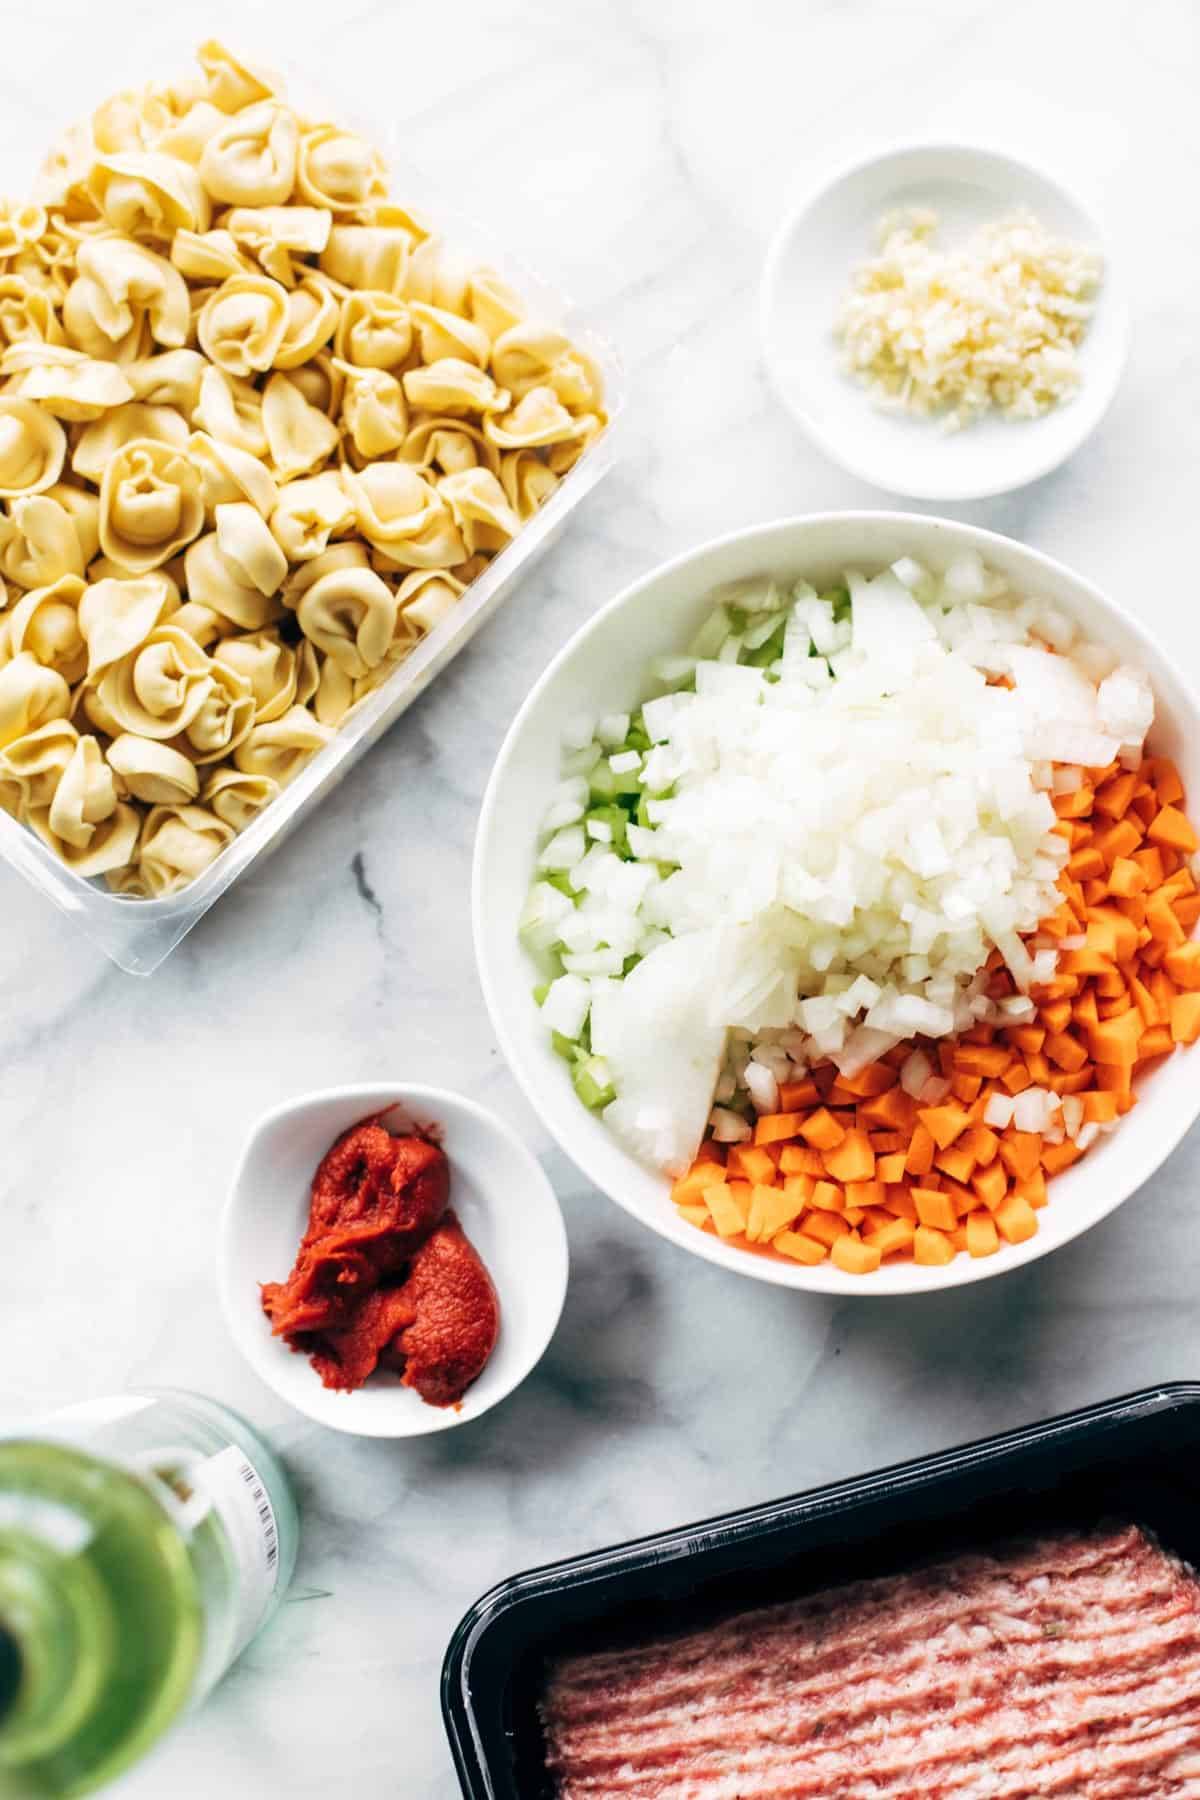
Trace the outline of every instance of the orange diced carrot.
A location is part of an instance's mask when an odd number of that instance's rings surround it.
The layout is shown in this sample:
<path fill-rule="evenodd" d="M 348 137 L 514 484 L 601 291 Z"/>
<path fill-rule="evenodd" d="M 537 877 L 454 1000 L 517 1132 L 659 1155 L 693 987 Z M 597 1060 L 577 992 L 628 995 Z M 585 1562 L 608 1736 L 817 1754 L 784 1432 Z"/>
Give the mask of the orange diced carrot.
<path fill-rule="evenodd" d="M 1145 1030 L 1139 1042 L 1138 1063 L 1172 1052 L 1175 1046 L 1175 1041 L 1168 1026 L 1164 1025 L 1156 1025 Z"/>
<path fill-rule="evenodd" d="M 867 1100 L 861 1110 L 864 1118 L 869 1124 L 886 1126 L 897 1130 L 910 1131 L 916 1115 L 916 1103 L 900 1086 L 894 1085 L 885 1092 Z"/>
<path fill-rule="evenodd" d="M 1044 1170 L 1039 1167 L 1032 1176 L 1015 1182 L 1012 1189 L 1014 1195 L 1024 1199 L 1035 1209 L 1040 1209 L 1048 1203 Z"/>
<path fill-rule="evenodd" d="M 1173 909 L 1182 927 L 1190 932 L 1200 919 L 1200 894 L 1192 894 L 1173 902 Z"/>
<path fill-rule="evenodd" d="M 1128 855 L 1140 845 L 1143 834 L 1141 826 L 1127 815 L 1095 836 L 1087 849 L 1101 858 L 1101 868 L 1088 873 L 1100 874 L 1117 859 Z M 1079 877 L 1073 868 L 1072 873 Z"/>
<path fill-rule="evenodd" d="M 1184 788 L 1176 766 L 1171 759 L 1164 757 L 1146 758 L 1143 768 L 1155 788 L 1159 802 L 1164 805 L 1173 805 L 1184 799 Z"/>
<path fill-rule="evenodd" d="M 1098 1020 L 1108 1020 L 1119 1016 L 1133 1009 L 1134 1001 L 1128 989 L 1123 989 L 1120 994 L 1111 999 L 1100 999 L 1097 1006 Z"/>
<path fill-rule="evenodd" d="M 1052 1091 L 1062 1095 L 1080 1092 L 1092 1086 L 1094 1079 L 1094 1065 L 1086 1061 L 1079 1070 L 1068 1074 L 1058 1074 L 1052 1077 L 1050 1085 Z"/>
<path fill-rule="evenodd" d="M 1135 1008 L 1117 1017 L 1101 1021 L 1087 1028 L 1088 1044 L 1092 1060 L 1098 1064 L 1131 1064 L 1136 1060 L 1142 1023 L 1140 1015 Z"/>
<path fill-rule="evenodd" d="M 1096 997 L 1092 990 L 1088 989 L 1074 1002 L 1072 1016 L 1074 1021 L 1077 1025 L 1084 1026 L 1096 1023 L 1098 1018 L 1098 1013 Z"/>
<path fill-rule="evenodd" d="M 804 1174 L 792 1174 L 786 1176 L 783 1183 L 783 1191 L 795 1199 L 797 1210 L 810 1204 L 816 1183 L 812 1176 Z"/>
<path fill-rule="evenodd" d="M 1020 1065 L 1014 1065 L 1001 1079 L 1003 1088 L 1010 1094 L 1015 1095 L 1032 1085 L 1032 1078 L 1027 1068 Z"/>
<path fill-rule="evenodd" d="M 994 1161 L 998 1154 L 999 1138 L 993 1130 L 985 1125 L 978 1123 L 973 1125 L 964 1135 L 959 1147 L 967 1152 L 978 1165 L 986 1165 Z"/>
<path fill-rule="evenodd" d="M 839 1075 L 840 1086 L 855 1096 L 867 1099 L 880 1096 L 895 1085 L 897 1079 L 895 1071 L 885 1064 L 878 1061 L 866 1066 L 855 1076 Z"/>
<path fill-rule="evenodd" d="M 1040 1009 L 1040 1021 L 1045 1027 L 1047 1032 L 1051 1034 L 1064 1031 L 1069 1022 L 1071 1014 L 1071 1003 L 1069 999 L 1063 998 L 1043 1004 Z M 1036 1054 L 1046 1046 L 1043 1045 L 1026 1054 Z"/>
<path fill-rule="evenodd" d="M 793 1231 L 783 1231 L 772 1240 L 772 1248 L 782 1254 L 807 1265 L 814 1266 L 824 1260 L 829 1253 L 826 1245 L 806 1234 Z"/>
<path fill-rule="evenodd" d="M 964 1044 L 957 1049 L 954 1060 L 956 1071 L 963 1074 L 994 1078 L 998 1078 L 1009 1065 L 1012 1059 L 1012 1051 L 1001 1045 L 986 1045 Z"/>
<path fill-rule="evenodd" d="M 1052 801 L 1058 819 L 1085 819 L 1091 814 L 1094 798 L 1093 788 L 1085 782 L 1072 792 L 1054 795 Z"/>
<path fill-rule="evenodd" d="M 694 1205 L 677 1203 L 677 1209 L 680 1217 L 690 1224 L 700 1229 L 711 1227 L 711 1216 L 706 1206 L 701 1204 Z"/>
<path fill-rule="evenodd" d="M 1048 1058 L 1042 1053 L 1035 1053 L 1025 1057 L 1025 1062 L 1028 1073 L 1032 1082 L 1040 1086 L 1046 1086 L 1051 1078 L 1052 1072 Z"/>
<path fill-rule="evenodd" d="M 803 1145 L 787 1145 L 780 1152 L 779 1170 L 786 1176 L 805 1175 L 819 1178 L 824 1175 L 824 1164 L 820 1152 Z"/>
<path fill-rule="evenodd" d="M 968 1182 L 975 1166 L 975 1159 L 961 1147 L 953 1147 L 948 1150 L 940 1152 L 935 1161 L 935 1166 L 956 1182 L 963 1183 Z"/>
<path fill-rule="evenodd" d="M 1170 948 L 1185 941 L 1186 934 L 1169 900 L 1157 892 L 1148 900 L 1146 922 L 1154 938 Z"/>
<path fill-rule="evenodd" d="M 1072 1072 L 1080 1068 L 1088 1059 L 1086 1048 L 1074 1037 L 1063 1029 L 1050 1034 L 1046 1041 L 1046 1055 L 1064 1071 Z"/>
<path fill-rule="evenodd" d="M 1200 989 L 1200 942 L 1191 941 L 1168 951 L 1165 958 L 1166 972 L 1179 988 L 1190 990 Z"/>
<path fill-rule="evenodd" d="M 834 1212 L 821 1211 L 805 1215 L 804 1223 L 804 1234 L 829 1247 L 840 1237 L 846 1234 L 850 1229 L 844 1218 Z"/>
<path fill-rule="evenodd" d="M 703 1161 L 697 1160 L 685 1176 L 675 1182 L 672 1188 L 672 1199 L 677 1205 L 694 1203 L 701 1199 L 706 1188 L 714 1184 L 724 1182 L 727 1173 L 722 1165 L 707 1160 Z"/>
<path fill-rule="evenodd" d="M 1006 1035 L 1017 1050 L 1024 1054 L 1037 1052 L 1042 1049 L 1046 1034 L 1044 1027 L 1033 1025 L 1020 1025 L 1008 1028 Z"/>
<path fill-rule="evenodd" d="M 915 1223 L 918 1215 L 908 1186 L 901 1184 L 888 1184 L 886 1190 L 885 1208 L 890 1213 Z"/>
<path fill-rule="evenodd" d="M 876 1167 L 876 1176 L 886 1184 L 902 1183 L 905 1174 L 906 1157 L 904 1149 L 877 1156 Z"/>
<path fill-rule="evenodd" d="M 945 1232 L 920 1224 L 914 1233 L 913 1254 L 915 1264 L 929 1266 L 942 1266 L 953 1261 L 955 1254 L 954 1246 Z"/>
<path fill-rule="evenodd" d="M 1083 1116 L 1086 1123 L 1106 1123 L 1115 1121 L 1118 1115 L 1114 1094 L 1096 1090 L 1086 1092 L 1082 1095 L 1084 1110 Z"/>
<path fill-rule="evenodd" d="M 1105 783 L 1094 792 L 1094 811 L 1117 820 L 1127 812 L 1139 780 L 1134 772 L 1124 772 Z"/>
<path fill-rule="evenodd" d="M 705 1190 L 704 1198 L 717 1232 L 723 1238 L 739 1235 L 746 1231 L 752 1192 L 749 1182 L 735 1181 L 716 1184 Z"/>
<path fill-rule="evenodd" d="M 997 1160 L 974 1174 L 971 1181 L 972 1189 L 985 1206 L 992 1211 L 1003 1199 L 1007 1191 L 1007 1182 L 1004 1169 Z"/>
<path fill-rule="evenodd" d="M 942 1230 L 952 1230 L 957 1222 L 957 1214 L 952 1197 L 938 1190 L 933 1190 L 915 1185 L 911 1193 L 921 1225 L 936 1227 Z"/>
<path fill-rule="evenodd" d="M 969 1124 L 968 1113 L 960 1106 L 949 1104 L 939 1106 L 922 1108 L 919 1112 L 920 1121 L 928 1130 L 939 1150 L 947 1149 Z"/>
<path fill-rule="evenodd" d="M 1200 991 L 1194 990 L 1177 995 L 1170 1005 L 1170 1030 L 1173 1040 L 1177 1043 L 1186 1045 L 1195 1044 L 1200 1036 Z"/>
<path fill-rule="evenodd" d="M 786 1112 L 799 1111 L 817 1104 L 820 1097 L 815 1083 L 811 1080 L 804 1080 L 797 1082 L 779 1084 L 780 1108 Z"/>
<path fill-rule="evenodd" d="M 844 1128 L 826 1107 L 822 1107 L 812 1114 L 800 1127 L 800 1133 L 811 1147 L 822 1152 L 832 1149 L 843 1141 L 845 1134 Z"/>
<path fill-rule="evenodd" d="M 974 1102 L 982 1086 L 982 1077 L 974 1075 L 955 1074 L 951 1079 L 951 1092 L 954 1098 L 961 1103 L 968 1106 Z"/>
<path fill-rule="evenodd" d="M 988 1212 L 974 1212 L 966 1219 L 966 1248 L 969 1255 L 976 1258 L 981 1258 L 995 1253 L 999 1247 L 999 1238 L 995 1221 Z"/>
<path fill-rule="evenodd" d="M 845 1191 L 848 1208 L 882 1207 L 885 1196 L 885 1184 L 880 1178 L 846 1183 Z"/>
<path fill-rule="evenodd" d="M 776 1165 L 765 1149 L 748 1144 L 740 1143 L 731 1146 L 728 1158 L 728 1168 L 730 1175 L 745 1179 L 751 1183 L 772 1184 L 776 1174 Z"/>
<path fill-rule="evenodd" d="M 1069 858 L 1066 866 L 1069 873 L 1077 882 L 1103 875 L 1105 868 L 1104 858 L 1094 846 L 1089 845 L 1084 848 L 1073 852 Z"/>
<path fill-rule="evenodd" d="M 1136 975 L 1130 978 L 1130 992 L 1145 1025 L 1152 1025 L 1165 1022 L 1162 1018 L 1158 1003 L 1149 988 Z"/>
<path fill-rule="evenodd" d="M 846 1132 L 841 1142 L 834 1148 L 823 1152 L 826 1171 L 835 1180 L 846 1182 L 863 1181 L 873 1179 L 875 1171 L 875 1156 L 865 1132 L 856 1129 Z"/>
<path fill-rule="evenodd" d="M 1146 874 L 1146 884 L 1149 889 L 1158 889 L 1166 879 L 1166 869 L 1162 850 L 1157 846 L 1149 845 L 1133 853 L 1131 859 Z"/>
<path fill-rule="evenodd" d="M 844 1236 L 835 1241 L 830 1252 L 832 1262 L 846 1273 L 865 1274 L 873 1272 L 881 1265 L 882 1253 L 879 1248 L 853 1236 Z"/>
<path fill-rule="evenodd" d="M 864 1241 L 879 1251 L 881 1257 L 911 1248 L 915 1235 L 913 1223 L 903 1218 L 891 1218 L 888 1224 L 871 1228 L 864 1236 Z"/>
<path fill-rule="evenodd" d="M 1065 1139 L 1062 1143 L 1046 1146 L 1043 1152 L 1042 1160 L 1044 1169 L 1047 1174 L 1053 1175 L 1072 1165 L 1083 1153 L 1076 1144 Z"/>
<path fill-rule="evenodd" d="M 840 1213 L 845 1210 L 845 1196 L 841 1187 L 832 1182 L 823 1179 L 815 1182 L 808 1200 L 808 1206 L 822 1212 Z"/>
<path fill-rule="evenodd" d="M 795 1194 L 779 1188 L 757 1185 L 752 1188 L 751 1200 L 746 1225 L 746 1235 L 751 1242 L 765 1241 L 793 1223 L 802 1208 Z"/>
<path fill-rule="evenodd" d="M 773 1114 L 760 1115 L 755 1123 L 754 1144 L 763 1146 L 792 1139 L 796 1136 L 805 1117 L 803 1112 L 787 1111 Z"/>
<path fill-rule="evenodd" d="M 1002 1135 L 1000 1145 L 1000 1158 L 1008 1172 L 1017 1179 L 1024 1179 L 1031 1175 L 1037 1167 L 1042 1155 L 1042 1140 L 1040 1135 L 1016 1130 L 1010 1127 Z"/>
<path fill-rule="evenodd" d="M 1200 840 L 1187 817 L 1173 806 L 1164 805 L 1148 827 L 1146 835 L 1149 842 L 1190 855 L 1200 847 Z"/>
<path fill-rule="evenodd" d="M 1020 1243 L 1032 1237 L 1037 1231 L 1037 1221 L 1035 1213 L 1029 1202 L 1018 1195 L 1012 1193 L 997 1209 L 994 1218 L 999 1233 L 1010 1243 Z"/>
<path fill-rule="evenodd" d="M 907 1151 L 905 1166 L 908 1173 L 919 1177 L 928 1175 L 932 1168 L 936 1145 L 932 1135 L 924 1123 L 918 1121 Z"/>

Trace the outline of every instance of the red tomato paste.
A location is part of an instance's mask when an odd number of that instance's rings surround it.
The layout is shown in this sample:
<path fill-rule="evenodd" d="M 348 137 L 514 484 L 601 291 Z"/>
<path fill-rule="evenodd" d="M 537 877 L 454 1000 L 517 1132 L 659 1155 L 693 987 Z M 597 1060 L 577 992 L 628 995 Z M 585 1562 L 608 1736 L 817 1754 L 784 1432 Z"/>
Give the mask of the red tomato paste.
<path fill-rule="evenodd" d="M 262 1304 L 274 1332 L 309 1359 L 327 1388 L 358 1389 L 378 1368 L 394 1371 L 429 1404 L 454 1406 L 483 1369 L 496 1343 L 500 1309 L 488 1272 L 449 1207 L 450 1168 L 442 1149 L 421 1136 L 392 1136 L 377 1117 L 360 1122 L 336 1140 L 322 1160 L 312 1182 L 308 1225 L 288 1280 L 262 1285 Z"/>

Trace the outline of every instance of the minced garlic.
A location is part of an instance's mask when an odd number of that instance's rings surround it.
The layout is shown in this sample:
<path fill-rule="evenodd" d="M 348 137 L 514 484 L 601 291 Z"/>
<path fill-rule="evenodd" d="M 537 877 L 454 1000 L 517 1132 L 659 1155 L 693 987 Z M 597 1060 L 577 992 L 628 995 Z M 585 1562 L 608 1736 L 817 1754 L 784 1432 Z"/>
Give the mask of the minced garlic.
<path fill-rule="evenodd" d="M 934 245 L 938 216 L 925 208 L 889 214 L 879 224 L 880 252 L 857 270 L 835 325 L 847 370 L 865 380 L 879 405 L 920 415 L 938 414 L 945 429 L 956 429 L 992 407 L 1013 419 L 1032 419 L 1072 396 L 1082 378 L 1077 353 L 1091 317 L 1103 267 L 1099 253 L 1050 234 L 1030 212 L 1018 212 L 976 230 L 959 248 L 947 250 Z"/>

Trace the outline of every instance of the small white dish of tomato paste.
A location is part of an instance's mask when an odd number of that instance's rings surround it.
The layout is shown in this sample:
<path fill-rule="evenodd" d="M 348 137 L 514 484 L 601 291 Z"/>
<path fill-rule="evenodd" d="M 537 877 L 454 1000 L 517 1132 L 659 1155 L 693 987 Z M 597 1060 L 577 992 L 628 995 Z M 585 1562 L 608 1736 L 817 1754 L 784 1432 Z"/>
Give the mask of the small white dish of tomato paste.
<path fill-rule="evenodd" d="M 218 1283 L 233 1340 L 258 1374 L 285 1402 L 322 1425 L 364 1437 L 397 1438 L 435 1433 L 478 1418 L 514 1391 L 540 1360 L 558 1324 L 567 1286 L 568 1244 L 556 1195 L 537 1161 L 508 1126 L 473 1102 L 446 1090 L 398 1082 L 321 1090 L 289 1101 L 266 1115 L 252 1132 L 235 1173 L 220 1232 Z M 323 1171 L 326 1226 L 300 1261 L 319 1169 Z M 349 1138 L 363 1124 L 410 1142 L 391 1151 L 377 1130 Z M 454 1397 L 463 1370 L 487 1357 L 460 1397 Z M 351 1390 L 326 1383 L 362 1379 Z"/>

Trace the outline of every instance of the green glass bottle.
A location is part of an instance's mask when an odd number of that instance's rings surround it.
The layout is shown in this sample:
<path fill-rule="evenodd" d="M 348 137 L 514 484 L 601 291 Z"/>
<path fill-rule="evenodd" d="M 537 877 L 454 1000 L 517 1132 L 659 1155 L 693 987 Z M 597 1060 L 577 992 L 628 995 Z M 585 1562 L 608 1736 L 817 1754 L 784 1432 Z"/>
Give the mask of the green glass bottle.
<path fill-rule="evenodd" d="M 202 1699 L 274 1611 L 291 1577 L 299 1538 L 296 1511 L 286 1474 L 248 1423 L 211 1400 L 168 1390 L 145 1390 L 64 1410 L 32 1429 L 0 1436 L 0 1796 L 5 1800 L 89 1794 L 142 1757 L 183 1710 Z"/>

